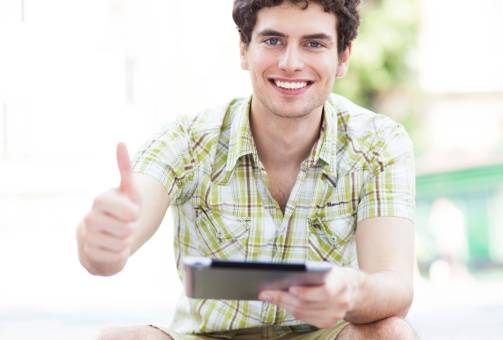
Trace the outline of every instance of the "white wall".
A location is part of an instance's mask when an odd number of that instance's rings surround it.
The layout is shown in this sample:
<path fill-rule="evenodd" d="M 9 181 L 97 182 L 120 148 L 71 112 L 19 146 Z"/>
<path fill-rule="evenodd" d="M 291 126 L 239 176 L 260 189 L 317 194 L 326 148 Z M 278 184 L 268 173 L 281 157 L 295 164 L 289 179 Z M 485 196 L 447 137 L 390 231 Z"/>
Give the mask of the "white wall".
<path fill-rule="evenodd" d="M 74 236 L 75 226 L 89 208 L 94 196 L 118 183 L 115 161 L 115 144 L 125 140 L 133 151 L 166 122 L 181 114 L 188 114 L 249 93 L 247 74 L 239 68 L 238 35 L 231 18 L 232 1 L 98 0 L 1 0 L 0 5 L 0 315 L 16 315 L 15 310 L 70 311 L 85 309 L 93 311 L 112 309 L 133 310 L 151 312 L 149 317 L 167 322 L 169 312 L 180 290 L 171 255 L 171 217 L 167 217 L 159 232 L 149 244 L 133 257 L 123 273 L 111 278 L 93 278 L 78 264 Z"/>
<path fill-rule="evenodd" d="M 422 106 L 418 108 L 424 127 L 422 134 L 428 142 L 427 150 L 417 162 L 419 171 L 435 171 L 490 163 L 503 162 L 503 62 L 503 46 L 502 42 L 503 22 L 500 15 L 503 10 L 503 2 L 496 0 L 482 0 L 475 2 L 468 0 L 422 0 L 422 15 L 420 31 L 419 83 L 425 94 Z"/>
<path fill-rule="evenodd" d="M 503 92 L 503 47 L 501 36 L 503 32 L 503 22 L 500 17 L 503 10 L 503 2 L 499 0 L 480 0 L 476 2 L 468 0 L 422 0 L 421 39 L 420 80 L 423 89 L 429 92 L 440 93 L 493 92 Z"/>

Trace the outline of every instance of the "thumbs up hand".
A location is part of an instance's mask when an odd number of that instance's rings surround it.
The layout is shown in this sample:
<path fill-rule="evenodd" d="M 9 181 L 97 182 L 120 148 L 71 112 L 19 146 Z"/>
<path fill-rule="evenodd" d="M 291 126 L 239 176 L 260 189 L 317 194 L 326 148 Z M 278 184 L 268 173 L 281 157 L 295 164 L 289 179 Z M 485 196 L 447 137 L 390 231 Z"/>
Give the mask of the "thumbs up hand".
<path fill-rule="evenodd" d="M 131 253 L 131 244 L 130 239 L 133 232 L 133 228 L 139 217 L 141 206 L 140 197 L 133 178 L 130 158 L 125 144 L 120 142 L 117 146 L 117 162 L 120 174 L 120 184 L 118 188 L 111 189 L 95 198 L 91 209 L 84 218 L 77 231 L 77 239 L 79 247 L 79 256 L 81 262 L 91 274 L 107 276 L 115 274 L 123 269 Z"/>
<path fill-rule="evenodd" d="M 118 167 L 120 174 L 120 184 L 118 189 L 120 193 L 121 193 L 130 199 L 135 203 L 139 203 L 139 196 L 132 177 L 132 169 L 130 160 L 127 148 L 124 143 L 119 143 L 117 146 L 117 161 Z"/>

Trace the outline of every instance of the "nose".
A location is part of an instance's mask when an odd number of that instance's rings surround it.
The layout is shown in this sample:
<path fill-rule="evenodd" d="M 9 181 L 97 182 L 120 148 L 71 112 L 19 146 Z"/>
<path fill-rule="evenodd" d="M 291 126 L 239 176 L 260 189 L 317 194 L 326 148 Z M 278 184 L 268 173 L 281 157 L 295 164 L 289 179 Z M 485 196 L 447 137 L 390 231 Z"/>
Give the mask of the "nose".
<path fill-rule="evenodd" d="M 288 73 L 293 73 L 299 71 L 303 69 L 304 65 L 300 52 L 296 46 L 289 45 L 284 50 L 279 59 L 278 66 L 280 69 Z"/>

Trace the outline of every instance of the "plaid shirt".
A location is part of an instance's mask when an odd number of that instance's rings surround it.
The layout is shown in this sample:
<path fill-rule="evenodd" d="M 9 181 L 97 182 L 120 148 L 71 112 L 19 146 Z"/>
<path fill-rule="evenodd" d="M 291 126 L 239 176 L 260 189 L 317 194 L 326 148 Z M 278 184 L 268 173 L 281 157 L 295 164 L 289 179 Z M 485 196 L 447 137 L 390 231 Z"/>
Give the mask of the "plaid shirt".
<path fill-rule="evenodd" d="M 412 144 L 403 127 L 386 117 L 361 108 L 342 97 L 332 94 L 325 104 L 321 133 L 308 158 L 302 162 L 296 183 L 291 192 L 284 214 L 269 192 L 266 172 L 258 156 L 251 133 L 249 121 L 250 99 L 237 99 L 222 107 L 205 111 L 193 117 L 180 119 L 170 125 L 145 145 L 137 154 L 134 161 L 134 171 L 153 176 L 161 182 L 169 194 L 175 222 L 174 246 L 179 276 L 183 282 L 185 275 L 181 259 L 185 256 L 202 256 L 225 259 L 276 261 L 326 261 L 342 266 L 358 268 L 355 239 L 356 225 L 361 220 L 381 216 L 393 216 L 414 220 L 415 180 Z M 198 333 L 257 327 L 265 325 L 292 326 L 302 324 L 283 309 L 265 302 L 198 299 L 182 297 L 177 306 L 171 329 L 181 333 Z"/>

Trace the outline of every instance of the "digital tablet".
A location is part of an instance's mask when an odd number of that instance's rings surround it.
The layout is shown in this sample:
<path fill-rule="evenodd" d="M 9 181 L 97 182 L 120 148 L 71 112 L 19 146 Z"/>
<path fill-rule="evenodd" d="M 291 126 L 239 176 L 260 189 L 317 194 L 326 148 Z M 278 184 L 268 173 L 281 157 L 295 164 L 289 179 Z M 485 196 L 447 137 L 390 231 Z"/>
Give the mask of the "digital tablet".
<path fill-rule="evenodd" d="M 259 291 L 268 290 L 287 290 L 292 286 L 311 286 L 323 284 L 327 275 L 332 267 L 330 263 L 322 262 L 288 263 L 254 262 L 225 261 L 201 257 L 184 257 L 183 262 L 186 274 L 185 285 L 185 292 L 188 297 L 204 299 L 239 300 L 258 300 Z"/>

